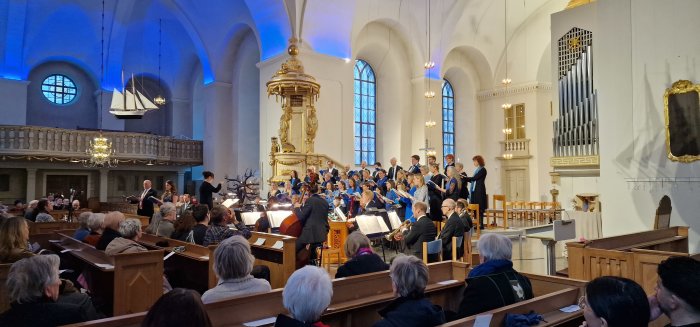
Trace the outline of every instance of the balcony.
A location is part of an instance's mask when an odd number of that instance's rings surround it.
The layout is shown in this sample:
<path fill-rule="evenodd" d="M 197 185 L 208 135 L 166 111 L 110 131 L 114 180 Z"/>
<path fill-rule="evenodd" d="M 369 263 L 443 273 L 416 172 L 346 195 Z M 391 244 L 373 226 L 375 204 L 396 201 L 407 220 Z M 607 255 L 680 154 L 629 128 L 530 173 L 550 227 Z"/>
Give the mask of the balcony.
<path fill-rule="evenodd" d="M 530 158 L 532 157 L 529 152 L 529 147 L 530 139 L 514 139 L 510 140 L 500 141 L 501 147 L 501 154 L 508 154 L 512 155 L 512 159 L 519 158 Z M 503 157 L 498 159 L 504 159 Z"/>
<path fill-rule="evenodd" d="M 0 160 L 14 160 L 19 161 L 42 160 L 65 162 L 87 159 L 86 149 L 93 138 L 98 136 L 101 132 L 32 126 L 20 126 L 0 125 Z M 194 166 L 203 164 L 203 141 L 181 140 L 173 137 L 152 135 L 148 134 L 110 131 L 101 134 L 110 140 L 115 153 L 114 158 L 118 159 L 120 164 L 133 164 L 137 165 L 151 163 L 159 165 Z"/>

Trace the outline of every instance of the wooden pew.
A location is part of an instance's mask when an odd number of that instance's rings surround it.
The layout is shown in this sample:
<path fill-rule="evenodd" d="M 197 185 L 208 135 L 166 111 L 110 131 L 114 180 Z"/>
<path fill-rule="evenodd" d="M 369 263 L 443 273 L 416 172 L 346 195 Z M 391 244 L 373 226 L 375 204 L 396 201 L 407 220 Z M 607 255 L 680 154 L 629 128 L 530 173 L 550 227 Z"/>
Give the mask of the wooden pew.
<path fill-rule="evenodd" d="M 252 232 L 252 236 L 248 240 L 251 246 L 251 253 L 256 257 L 255 265 L 266 265 L 270 270 L 270 283 L 272 288 L 283 288 L 291 274 L 295 271 L 296 253 L 296 238 L 283 235 L 259 232 Z M 261 242 L 260 239 L 264 239 L 264 243 L 260 244 L 255 244 Z M 281 245 L 281 248 L 277 248 Z"/>
<path fill-rule="evenodd" d="M 181 287 L 190 288 L 202 293 L 216 285 L 218 280 L 212 269 L 212 260 L 214 251 L 217 246 L 206 247 L 169 238 L 161 237 L 145 233 L 142 233 L 139 243 L 150 249 L 159 249 L 168 252 L 172 252 L 174 247 L 184 247 L 185 251 L 176 253 L 165 261 L 165 271 L 173 287 Z M 160 246 L 161 242 L 167 242 L 168 246 Z"/>
<path fill-rule="evenodd" d="M 57 230 L 66 230 L 70 229 L 74 230 L 80 227 L 78 222 L 67 222 L 63 221 L 47 222 L 41 222 L 37 223 L 35 222 L 27 221 L 29 227 L 30 235 L 41 234 L 50 234 Z"/>
<path fill-rule="evenodd" d="M 163 275 L 163 250 L 109 256 L 89 245 L 76 240 L 65 234 L 57 233 L 55 240 L 51 241 L 52 249 L 58 253 L 61 258 L 62 264 L 72 267 L 77 271 L 81 271 L 88 282 L 93 297 L 102 299 L 108 304 L 105 309 L 111 310 L 106 314 L 120 315 L 147 310 L 162 295 Z"/>
<path fill-rule="evenodd" d="M 146 216 L 141 216 L 136 214 L 126 213 L 122 212 L 124 215 L 126 219 L 136 219 L 140 221 L 142 226 L 142 230 L 146 230 L 144 229 L 149 226 L 150 217 Z"/>
<path fill-rule="evenodd" d="M 583 309 L 572 313 L 563 313 L 559 309 L 576 303 L 583 293 L 581 289 L 577 288 L 568 288 L 560 290 L 511 305 L 483 313 L 481 314 L 493 314 L 490 324 L 490 326 L 503 326 L 506 314 L 510 313 L 519 314 L 525 314 L 534 311 L 543 315 L 544 321 L 536 326 L 579 326 L 583 319 Z M 475 315 L 440 325 L 445 327 L 450 326 L 474 326 L 477 315 Z"/>

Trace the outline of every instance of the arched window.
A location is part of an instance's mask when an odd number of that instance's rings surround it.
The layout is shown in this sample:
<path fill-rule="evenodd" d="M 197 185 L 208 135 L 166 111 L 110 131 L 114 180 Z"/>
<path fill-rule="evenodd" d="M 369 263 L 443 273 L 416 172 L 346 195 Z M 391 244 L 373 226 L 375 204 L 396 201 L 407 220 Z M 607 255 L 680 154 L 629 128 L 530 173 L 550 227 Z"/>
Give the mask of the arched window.
<path fill-rule="evenodd" d="M 442 115 L 443 137 L 443 155 L 452 154 L 454 155 L 455 143 L 454 120 L 454 94 L 452 86 L 448 80 L 444 79 L 442 90 Z"/>
<path fill-rule="evenodd" d="M 369 64 L 362 60 L 356 60 L 354 71 L 354 134 L 355 164 L 359 165 L 364 160 L 371 164 L 375 163 L 376 141 L 376 82 L 373 70 Z"/>

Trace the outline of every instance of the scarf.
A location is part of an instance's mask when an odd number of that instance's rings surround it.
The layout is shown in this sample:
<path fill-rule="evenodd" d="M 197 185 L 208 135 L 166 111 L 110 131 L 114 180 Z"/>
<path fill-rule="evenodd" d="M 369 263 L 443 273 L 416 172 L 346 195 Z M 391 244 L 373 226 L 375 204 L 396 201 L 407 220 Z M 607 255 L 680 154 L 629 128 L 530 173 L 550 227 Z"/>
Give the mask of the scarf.
<path fill-rule="evenodd" d="M 471 190 L 470 190 L 473 195 L 475 189 L 476 181 L 472 181 L 471 184 Z M 476 168 L 473 174 L 473 176 L 474 176 L 478 175 L 476 174 L 483 168 L 480 166 Z"/>
<path fill-rule="evenodd" d="M 499 259 L 497 260 L 490 260 L 476 266 L 469 272 L 468 278 L 483 276 L 493 274 L 504 269 L 512 269 L 513 264 L 511 260 Z"/>

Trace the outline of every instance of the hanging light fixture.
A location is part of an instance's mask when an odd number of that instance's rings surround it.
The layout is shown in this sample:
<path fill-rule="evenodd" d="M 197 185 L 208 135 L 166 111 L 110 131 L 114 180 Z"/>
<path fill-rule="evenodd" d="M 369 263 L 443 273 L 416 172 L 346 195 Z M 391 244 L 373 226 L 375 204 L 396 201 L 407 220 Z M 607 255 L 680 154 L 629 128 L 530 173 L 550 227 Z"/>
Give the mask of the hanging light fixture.
<path fill-rule="evenodd" d="M 437 94 L 431 90 L 431 71 L 435 66 L 435 62 L 431 59 L 430 42 L 431 33 L 430 0 L 426 0 L 426 4 L 427 8 L 426 13 L 426 55 L 427 60 L 424 64 L 426 82 L 425 80 L 425 91 L 423 95 L 426 102 L 426 109 L 429 117 L 425 123 L 426 131 L 425 148 L 420 150 L 426 150 L 426 156 L 435 156 L 436 154 L 435 148 L 430 145 L 431 129 L 435 127 L 436 123 L 432 118 L 432 112 L 431 103 Z"/>
<path fill-rule="evenodd" d="M 161 83 L 161 54 L 162 32 L 162 19 L 159 19 L 159 31 L 158 54 L 158 92 L 162 92 Z M 159 106 L 162 106 L 166 104 L 166 99 L 159 93 L 154 99 L 154 103 Z"/>
<path fill-rule="evenodd" d="M 505 75 L 501 82 L 504 88 L 504 93 L 505 101 L 500 107 L 504 110 L 508 110 L 512 108 L 512 104 L 508 100 L 508 89 L 511 83 L 512 83 L 512 79 L 508 75 L 508 51 L 507 28 L 507 0 L 504 0 L 504 66 Z M 512 137 L 513 129 L 508 126 L 508 121 L 509 117 L 506 117 L 505 122 L 505 126 L 502 130 L 506 143 L 504 143 L 506 151 L 502 155 L 503 160 L 511 160 L 513 157 L 513 153 L 509 152 L 509 147 L 507 141 Z M 503 114 L 507 114 L 507 112 Z"/>

